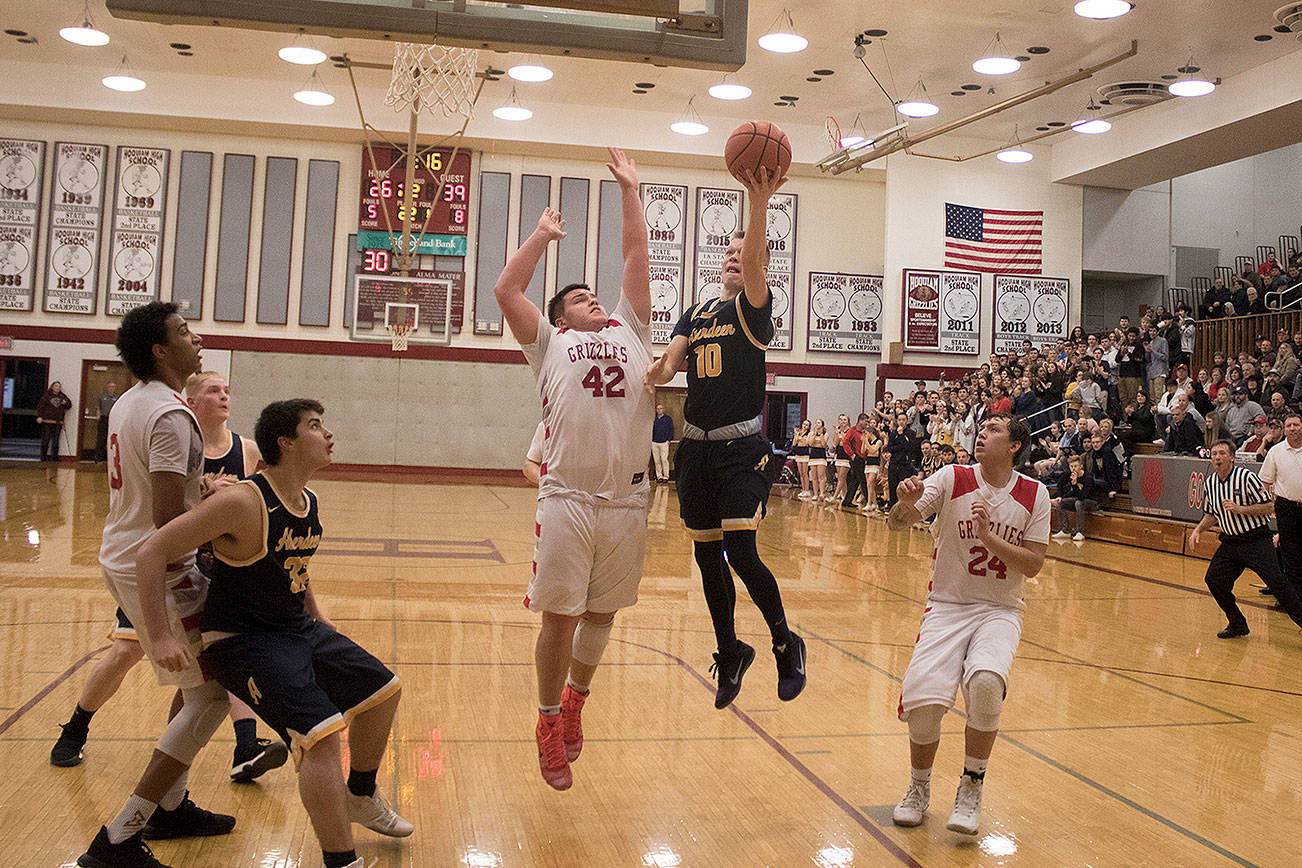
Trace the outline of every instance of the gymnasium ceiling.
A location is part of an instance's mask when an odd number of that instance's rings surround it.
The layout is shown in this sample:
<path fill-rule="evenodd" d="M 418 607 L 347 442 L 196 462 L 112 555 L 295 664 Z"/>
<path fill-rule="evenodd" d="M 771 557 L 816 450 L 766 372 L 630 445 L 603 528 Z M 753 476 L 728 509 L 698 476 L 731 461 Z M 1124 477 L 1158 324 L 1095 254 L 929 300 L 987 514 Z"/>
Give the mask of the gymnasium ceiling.
<path fill-rule="evenodd" d="M 751 0 L 748 63 L 729 79 L 748 85 L 755 95 L 735 104 L 708 97 L 707 88 L 724 77 L 717 72 L 578 58 L 547 57 L 556 77 L 543 84 L 522 84 L 505 77 L 487 84 L 468 134 L 480 140 L 511 139 L 537 143 L 594 145 L 594 131 L 582 120 L 619 117 L 637 131 L 638 149 L 717 155 L 728 132 L 744 118 L 769 117 L 789 130 L 799 162 L 813 162 L 830 150 L 823 127 L 831 115 L 848 135 L 857 115 L 865 132 L 877 132 L 898 122 L 890 104 L 852 52 L 855 34 L 885 30 L 866 45 L 864 61 L 891 94 L 904 98 L 921 78 L 940 112 L 935 118 L 910 121 L 915 135 L 1122 52 L 1138 39 L 1139 54 L 1083 82 L 970 126 L 963 135 L 1001 145 L 1015 135 L 1032 136 L 1048 124 L 1066 124 L 1078 118 L 1098 86 L 1121 81 L 1163 81 L 1192 57 L 1205 76 L 1228 78 L 1302 48 L 1294 34 L 1276 32 L 1273 12 L 1283 0 L 1139 0 L 1131 14 L 1111 21 L 1090 21 L 1074 15 L 1071 0 L 873 0 Z M 324 137 L 356 136 L 357 117 L 346 72 L 327 61 L 319 71 L 337 103 L 322 110 L 299 105 L 290 96 L 308 78 L 306 69 L 283 62 L 275 55 L 293 36 L 271 32 L 121 20 L 109 16 L 102 0 L 90 0 L 92 18 L 113 37 L 110 45 L 91 49 L 66 43 L 56 32 L 80 18 L 83 0 L 0 0 L 0 63 L 25 72 L 0 79 L 0 104 L 49 107 L 52 118 L 71 119 L 81 110 L 175 119 L 196 117 L 212 121 L 318 127 Z M 791 7 L 797 31 L 811 43 L 804 52 L 774 55 L 754 45 L 784 7 Z M 407 124 L 380 103 L 388 72 L 357 70 L 369 121 L 396 131 Z M 970 71 L 998 30 L 1009 53 L 1028 58 L 1018 73 L 998 78 Z M 391 49 L 381 41 L 319 38 L 315 44 L 329 54 L 388 63 Z M 135 73 L 150 84 L 141 94 L 107 91 L 98 80 L 115 70 L 124 53 Z M 711 133 L 692 139 L 668 131 L 691 97 Z M 490 110 L 506 101 L 513 85 L 535 118 L 517 125 L 493 118 Z M 484 52 L 480 64 L 508 68 L 520 56 Z M 955 152 L 941 138 L 928 149 Z"/>

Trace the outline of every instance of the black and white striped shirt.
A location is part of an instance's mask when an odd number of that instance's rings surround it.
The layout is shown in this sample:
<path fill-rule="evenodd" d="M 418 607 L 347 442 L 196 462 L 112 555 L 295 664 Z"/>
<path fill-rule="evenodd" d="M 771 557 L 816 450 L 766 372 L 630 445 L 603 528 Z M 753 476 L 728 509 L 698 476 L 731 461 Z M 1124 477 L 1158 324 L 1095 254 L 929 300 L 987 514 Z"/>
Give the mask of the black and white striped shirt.
<path fill-rule="evenodd" d="M 1273 499 L 1254 472 L 1242 467 L 1233 467 L 1224 481 L 1213 471 L 1206 476 L 1203 489 L 1203 508 L 1205 513 L 1215 516 L 1222 538 L 1237 538 L 1269 525 L 1269 516 L 1255 516 L 1230 513 L 1223 508 L 1223 504 L 1230 503 L 1249 506 L 1269 502 Z"/>

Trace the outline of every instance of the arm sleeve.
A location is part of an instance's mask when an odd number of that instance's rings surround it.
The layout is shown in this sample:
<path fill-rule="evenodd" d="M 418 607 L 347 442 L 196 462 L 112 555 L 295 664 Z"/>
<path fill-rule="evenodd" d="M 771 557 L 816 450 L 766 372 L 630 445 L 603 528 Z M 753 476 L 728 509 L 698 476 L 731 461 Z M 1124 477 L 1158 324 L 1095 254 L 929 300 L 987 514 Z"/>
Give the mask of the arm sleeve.
<path fill-rule="evenodd" d="M 1207 515 L 1216 515 L 1211 505 L 1211 492 L 1210 483 L 1215 477 L 1215 473 L 1209 473 L 1205 479 L 1203 485 L 1202 494 L 1203 512 Z"/>
<path fill-rule="evenodd" d="M 739 316 L 743 319 L 744 324 L 757 341 L 767 346 L 774 336 L 774 327 L 772 319 L 772 291 L 768 296 L 768 302 L 760 309 L 753 308 L 747 300 L 745 292 L 740 292 L 736 298 Z"/>
<path fill-rule="evenodd" d="M 1271 502 L 1273 499 L 1272 495 L 1267 491 L 1258 477 L 1250 472 L 1245 472 L 1244 492 L 1252 498 L 1252 503 L 1259 504 Z"/>
<path fill-rule="evenodd" d="M 1274 450 L 1273 447 L 1267 453 L 1262 466 L 1259 471 L 1260 480 L 1269 485 L 1273 485 L 1276 479 L 1276 463 L 1274 457 Z"/>
<path fill-rule="evenodd" d="M 544 357 L 551 338 L 553 329 L 545 314 L 540 311 L 536 338 L 533 343 L 521 345 L 521 349 L 527 361 L 535 375 L 539 372 Z"/>
<path fill-rule="evenodd" d="M 1038 484 L 1036 497 L 1029 524 L 1023 541 L 1038 543 L 1049 543 L 1050 535 L 1052 511 L 1048 489 L 1042 484 Z"/>
<path fill-rule="evenodd" d="M 916 508 L 924 519 L 939 512 L 942 505 L 948 501 L 953 487 L 954 465 L 947 465 L 938 472 L 932 474 L 925 479 L 923 493 L 916 504 Z"/>
<path fill-rule="evenodd" d="M 149 472 L 170 472 L 184 476 L 188 474 L 191 441 L 194 434 L 193 424 L 184 410 L 179 409 L 164 413 L 155 423 L 149 438 Z"/>
<path fill-rule="evenodd" d="M 543 457 L 543 447 L 545 436 L 545 424 L 540 421 L 536 429 L 526 454 L 526 459 L 533 462 L 541 464 Z"/>

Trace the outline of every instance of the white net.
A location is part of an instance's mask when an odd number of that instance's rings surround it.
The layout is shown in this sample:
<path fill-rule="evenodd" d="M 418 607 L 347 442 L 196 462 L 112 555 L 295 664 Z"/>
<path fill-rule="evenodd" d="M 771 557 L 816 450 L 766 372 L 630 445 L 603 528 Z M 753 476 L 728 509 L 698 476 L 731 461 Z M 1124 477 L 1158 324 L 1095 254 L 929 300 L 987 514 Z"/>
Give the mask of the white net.
<path fill-rule="evenodd" d="M 397 323 L 386 326 L 391 338 L 391 350 L 399 352 L 407 351 L 409 343 L 410 325 L 406 323 Z"/>
<path fill-rule="evenodd" d="M 476 93 L 476 72 L 479 53 L 477 49 L 396 42 L 392 79 L 384 101 L 398 111 L 438 109 L 445 118 L 459 115 L 468 119 L 472 116 Z"/>

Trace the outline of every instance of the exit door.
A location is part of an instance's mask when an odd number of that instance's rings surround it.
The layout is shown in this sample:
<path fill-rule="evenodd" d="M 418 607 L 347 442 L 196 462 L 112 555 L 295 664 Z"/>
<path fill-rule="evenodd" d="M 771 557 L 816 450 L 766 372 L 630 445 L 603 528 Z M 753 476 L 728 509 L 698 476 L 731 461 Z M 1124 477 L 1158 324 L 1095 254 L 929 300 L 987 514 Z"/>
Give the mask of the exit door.
<path fill-rule="evenodd" d="M 116 395 L 120 397 L 136 380 L 121 361 L 88 361 L 83 361 L 77 456 L 82 460 L 104 460 L 104 445 L 101 439 L 107 435 L 107 416 L 100 414 L 101 400 L 107 395 L 109 384 L 113 384 Z"/>
<path fill-rule="evenodd" d="M 807 397 L 807 393 L 785 393 L 767 392 L 766 397 L 765 430 L 767 438 L 774 444 L 784 448 L 789 444 L 795 430 L 804 418 Z"/>

